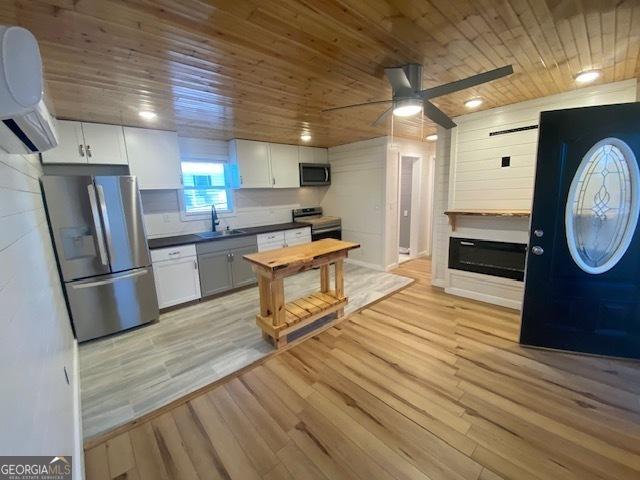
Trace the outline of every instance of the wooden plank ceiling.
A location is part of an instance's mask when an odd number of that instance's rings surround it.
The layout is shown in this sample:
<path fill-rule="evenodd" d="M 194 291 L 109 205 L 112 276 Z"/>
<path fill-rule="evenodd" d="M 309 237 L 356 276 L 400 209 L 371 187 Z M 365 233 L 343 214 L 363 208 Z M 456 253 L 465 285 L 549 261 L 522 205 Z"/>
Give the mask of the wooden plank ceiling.
<path fill-rule="evenodd" d="M 499 81 L 437 99 L 434 103 L 452 117 L 466 112 L 462 102 L 477 95 L 485 99 L 483 109 L 575 89 L 574 75 L 583 69 L 598 68 L 603 70 L 602 83 L 638 77 L 640 42 L 640 3 L 636 0 L 315 0 L 48 0 L 3 0 L 0 12 L 0 23 L 20 25 L 30 29 L 40 42 L 49 94 L 56 115 L 62 118 L 172 129 L 183 135 L 224 139 L 238 137 L 297 144 L 302 130 L 311 132 L 313 146 L 331 146 L 388 134 L 392 123 L 373 128 L 370 124 L 385 107 L 372 106 L 340 112 L 320 113 L 323 108 L 389 98 L 391 93 L 382 68 L 414 62 L 423 64 L 425 88 L 512 63 L 516 74 Z M 395 122 L 395 134 L 412 138 L 434 132 L 436 126 L 426 119 L 422 127 L 417 119 Z M 141 108 L 158 112 L 158 118 L 152 125 L 137 116 Z"/>

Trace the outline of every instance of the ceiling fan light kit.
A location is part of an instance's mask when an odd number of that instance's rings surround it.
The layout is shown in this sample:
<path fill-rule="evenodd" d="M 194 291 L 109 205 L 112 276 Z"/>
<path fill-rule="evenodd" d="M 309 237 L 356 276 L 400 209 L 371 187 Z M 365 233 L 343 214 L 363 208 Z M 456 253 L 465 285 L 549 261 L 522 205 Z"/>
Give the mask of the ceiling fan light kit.
<path fill-rule="evenodd" d="M 391 112 L 394 116 L 403 117 L 414 115 L 422 111 L 424 115 L 435 123 L 447 129 L 453 128 L 457 125 L 443 112 L 434 105 L 430 100 L 438 97 L 456 92 L 504 77 L 513 73 L 513 67 L 509 65 L 463 79 L 422 90 L 422 65 L 416 64 L 408 64 L 400 67 L 385 68 L 385 74 L 392 88 L 392 99 L 331 108 L 323 111 L 332 111 L 369 105 L 386 103 L 391 105 L 377 117 L 372 126 L 379 126 Z"/>
<path fill-rule="evenodd" d="M 422 100 L 418 98 L 405 98 L 401 99 L 398 99 L 394 101 L 393 113 L 395 116 L 404 117 L 412 116 L 422 111 Z"/>

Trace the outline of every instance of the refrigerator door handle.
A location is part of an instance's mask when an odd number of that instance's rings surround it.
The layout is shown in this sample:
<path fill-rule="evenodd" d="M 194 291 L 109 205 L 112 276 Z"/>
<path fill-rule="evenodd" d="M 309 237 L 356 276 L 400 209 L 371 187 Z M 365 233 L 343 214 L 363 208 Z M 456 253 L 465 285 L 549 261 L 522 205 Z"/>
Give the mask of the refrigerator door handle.
<path fill-rule="evenodd" d="M 145 275 L 149 272 L 146 269 L 137 271 L 122 275 L 112 277 L 108 279 L 92 282 L 87 283 L 75 284 L 69 285 L 74 289 L 79 289 L 90 288 L 105 285 L 111 284 L 115 282 L 124 279 Z"/>
<path fill-rule="evenodd" d="M 96 188 L 102 219 L 104 226 L 104 230 L 106 241 L 107 249 L 112 262 L 114 261 L 114 252 L 110 224 L 109 220 L 107 207 L 104 194 L 104 190 L 101 184 L 97 184 Z"/>
<path fill-rule="evenodd" d="M 96 237 L 100 259 L 102 265 L 107 265 L 109 264 L 105 248 L 103 230 L 98 211 L 95 188 L 93 184 L 89 184 L 87 187 L 92 217 L 96 233 Z"/>

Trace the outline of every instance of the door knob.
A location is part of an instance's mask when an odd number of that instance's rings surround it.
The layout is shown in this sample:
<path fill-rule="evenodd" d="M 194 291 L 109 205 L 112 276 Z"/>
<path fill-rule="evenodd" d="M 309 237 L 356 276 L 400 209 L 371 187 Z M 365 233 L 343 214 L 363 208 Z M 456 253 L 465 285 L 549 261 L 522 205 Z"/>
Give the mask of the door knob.
<path fill-rule="evenodd" d="M 543 254 L 544 252 L 543 248 L 539 246 L 533 246 L 531 250 L 531 252 L 535 255 L 539 256 Z"/>

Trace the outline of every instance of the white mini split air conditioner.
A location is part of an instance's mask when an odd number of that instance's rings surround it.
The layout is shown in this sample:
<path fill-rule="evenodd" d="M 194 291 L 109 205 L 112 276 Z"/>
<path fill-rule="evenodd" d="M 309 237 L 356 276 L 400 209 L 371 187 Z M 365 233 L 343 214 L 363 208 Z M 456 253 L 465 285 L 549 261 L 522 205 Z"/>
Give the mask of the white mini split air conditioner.
<path fill-rule="evenodd" d="M 9 153 L 34 153 L 54 148 L 58 143 L 53 120 L 43 101 L 43 85 L 42 62 L 37 42 L 33 34 L 24 28 L 12 26 L 0 26 L 0 148 Z"/>

